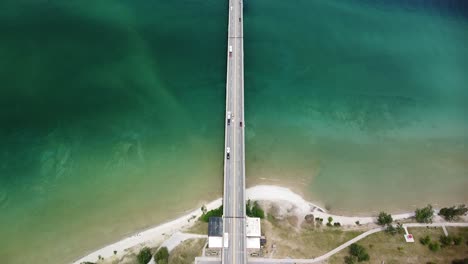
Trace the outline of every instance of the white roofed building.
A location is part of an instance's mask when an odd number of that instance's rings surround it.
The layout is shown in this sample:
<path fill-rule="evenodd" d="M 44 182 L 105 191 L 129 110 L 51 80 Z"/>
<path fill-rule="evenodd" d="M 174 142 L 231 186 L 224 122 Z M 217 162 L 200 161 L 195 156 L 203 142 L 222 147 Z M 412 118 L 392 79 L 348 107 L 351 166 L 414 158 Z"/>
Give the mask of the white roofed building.
<path fill-rule="evenodd" d="M 219 248 L 223 247 L 223 219 L 219 217 L 212 217 L 209 219 L 208 234 L 208 248 Z M 246 241 L 246 245 L 247 249 L 260 249 L 261 227 L 260 222 L 260 218 L 254 218 L 246 217 L 246 234 L 247 238 Z"/>

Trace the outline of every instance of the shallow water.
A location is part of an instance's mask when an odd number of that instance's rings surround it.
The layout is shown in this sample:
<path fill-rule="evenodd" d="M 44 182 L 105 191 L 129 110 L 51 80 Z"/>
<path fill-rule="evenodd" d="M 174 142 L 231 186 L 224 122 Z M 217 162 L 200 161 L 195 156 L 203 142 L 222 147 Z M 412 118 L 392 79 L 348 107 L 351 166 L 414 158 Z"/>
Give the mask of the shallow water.
<path fill-rule="evenodd" d="M 1 263 L 64 263 L 131 233 L 165 221 L 220 195 L 222 191 L 222 168 L 227 4 L 216 0 L 158 1 L 100 1 L 91 5 L 75 1 L 4 0 L 0 5 L 0 81 L 0 236 L 9 238 L 0 242 Z M 454 0 L 440 6 L 432 2 L 409 4 L 405 1 L 305 1 L 254 0 L 245 2 L 245 59 L 247 179 L 250 185 L 257 183 L 280 184 L 292 187 L 309 198 L 338 212 L 365 212 L 381 210 L 407 210 L 430 202 L 441 205 L 468 201 L 466 190 L 468 183 L 468 123 L 464 118 L 468 113 L 468 76 L 468 27 L 464 5 Z"/>
<path fill-rule="evenodd" d="M 379 211 L 383 208 L 394 211 L 406 210 L 429 203 L 443 205 L 468 201 L 468 120 L 468 85 L 468 22 L 466 4 L 461 1 L 438 2 L 384 1 L 296 1 L 292 4 L 284 1 L 258 1 L 248 1 L 245 23 L 247 132 L 247 172 L 251 183 L 274 183 L 274 179 L 281 179 L 313 200 L 339 213 Z"/>

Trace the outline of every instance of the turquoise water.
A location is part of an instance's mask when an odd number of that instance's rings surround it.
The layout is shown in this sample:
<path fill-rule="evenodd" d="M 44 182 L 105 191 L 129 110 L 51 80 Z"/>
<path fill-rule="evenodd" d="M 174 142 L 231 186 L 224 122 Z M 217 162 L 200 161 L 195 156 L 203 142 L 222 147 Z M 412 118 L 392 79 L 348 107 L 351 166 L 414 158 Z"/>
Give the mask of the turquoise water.
<path fill-rule="evenodd" d="M 220 195 L 222 191 L 222 171 L 227 3 L 213 0 L 157 1 L 98 1 L 91 4 L 75 1 L 4 0 L 0 4 L 0 81 L 0 236 L 7 239 L 0 242 L 1 263 L 65 263 L 124 236 L 165 221 Z M 310 1 L 248 0 L 245 12 L 245 67 L 247 178 L 250 185 L 258 183 L 287 185 L 336 212 L 368 212 L 383 209 L 394 211 L 411 209 L 429 202 L 441 205 L 468 201 L 468 121 L 468 88 L 468 27 L 465 8 L 450 0 L 446 6 L 426 3 L 409 4 L 405 1 Z"/>
<path fill-rule="evenodd" d="M 247 176 L 256 175 L 264 179 L 250 179 L 252 183 L 273 183 L 280 180 L 300 190 L 311 199 L 340 213 L 386 210 L 406 210 L 429 203 L 440 205 L 468 201 L 468 122 L 466 118 L 468 111 L 468 27 L 465 4 L 455 1 L 444 3 L 400 1 L 300 1 L 269 1 L 255 0 L 247 3 L 245 38 L 247 137 Z"/>

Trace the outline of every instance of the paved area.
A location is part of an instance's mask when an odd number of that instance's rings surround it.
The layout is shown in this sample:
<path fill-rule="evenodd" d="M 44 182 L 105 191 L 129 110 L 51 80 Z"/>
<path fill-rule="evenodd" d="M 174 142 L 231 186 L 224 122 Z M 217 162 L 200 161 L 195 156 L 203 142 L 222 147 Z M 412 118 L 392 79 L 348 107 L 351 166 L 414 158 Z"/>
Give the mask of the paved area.
<path fill-rule="evenodd" d="M 228 235 L 226 238 L 228 243 L 222 251 L 222 262 L 226 264 L 243 264 L 247 263 L 246 256 L 245 217 L 245 174 L 244 141 L 244 85 L 243 36 L 243 19 L 242 15 L 243 5 L 242 1 L 238 0 L 229 0 L 228 44 L 226 53 L 227 59 L 226 100 L 225 145 L 226 146 L 224 172 L 224 198 L 223 202 L 224 208 L 223 216 L 224 220 L 223 229 L 223 233 Z"/>

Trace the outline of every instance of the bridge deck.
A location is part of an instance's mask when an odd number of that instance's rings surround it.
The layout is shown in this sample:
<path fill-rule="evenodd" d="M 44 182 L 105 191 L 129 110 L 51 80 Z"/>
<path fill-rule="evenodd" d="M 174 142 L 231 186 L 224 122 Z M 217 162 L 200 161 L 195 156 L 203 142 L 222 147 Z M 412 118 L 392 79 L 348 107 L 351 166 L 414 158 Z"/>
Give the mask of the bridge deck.
<path fill-rule="evenodd" d="M 245 184 L 244 131 L 244 84 L 243 45 L 243 5 L 242 0 L 229 0 L 229 12 L 227 58 L 226 95 L 226 117 L 231 112 L 231 122 L 225 122 L 225 146 L 230 148 L 229 160 L 225 153 L 224 176 L 224 198 L 223 202 L 224 208 L 224 221 L 223 228 L 224 233 L 228 233 L 228 246 L 222 250 L 222 263 L 227 264 L 245 264 L 247 261 L 246 257 L 245 206 Z"/>

